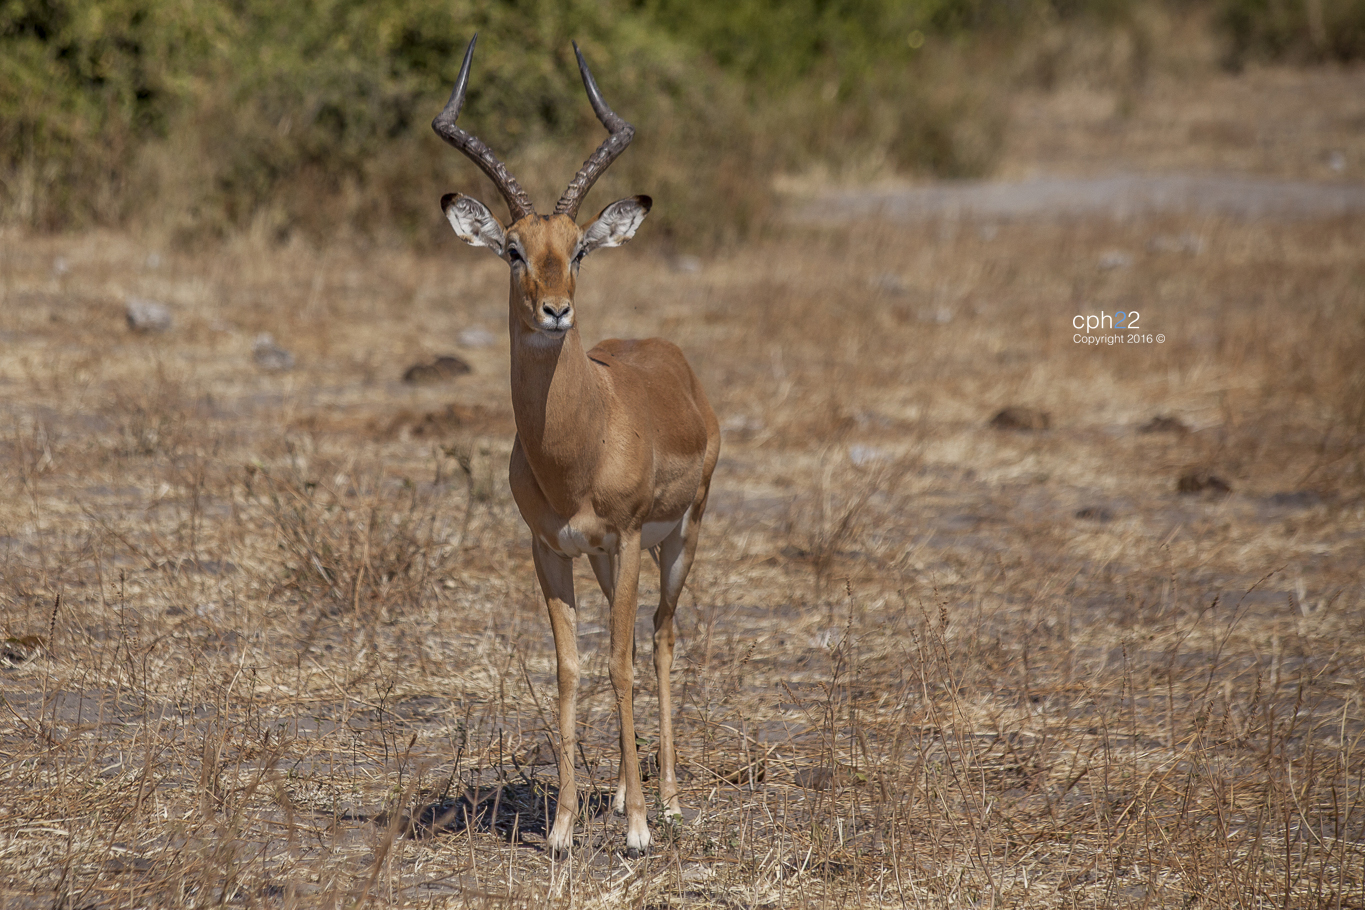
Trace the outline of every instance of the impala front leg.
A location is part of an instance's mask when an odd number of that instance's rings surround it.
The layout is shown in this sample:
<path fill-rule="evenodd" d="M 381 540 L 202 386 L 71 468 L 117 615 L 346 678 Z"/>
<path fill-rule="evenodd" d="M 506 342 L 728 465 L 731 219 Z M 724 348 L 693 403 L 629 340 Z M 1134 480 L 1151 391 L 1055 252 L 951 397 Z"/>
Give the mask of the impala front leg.
<path fill-rule="evenodd" d="M 636 857 L 648 849 L 651 841 L 647 823 L 633 719 L 633 667 L 634 635 L 641 556 L 639 531 L 623 535 L 615 562 L 616 576 L 610 611 L 610 677 L 617 703 L 620 729 L 621 764 L 620 771 L 627 821 L 627 855 Z"/>
<path fill-rule="evenodd" d="M 576 692 L 579 674 L 576 634 L 576 611 L 572 565 L 572 560 L 553 552 L 537 539 L 533 539 L 532 549 L 537 574 L 546 602 L 551 622 L 557 658 L 560 742 L 558 761 L 560 784 L 554 823 L 547 840 L 548 849 L 557 858 L 566 858 L 571 849 L 577 810 L 574 757 L 576 744 Z"/>

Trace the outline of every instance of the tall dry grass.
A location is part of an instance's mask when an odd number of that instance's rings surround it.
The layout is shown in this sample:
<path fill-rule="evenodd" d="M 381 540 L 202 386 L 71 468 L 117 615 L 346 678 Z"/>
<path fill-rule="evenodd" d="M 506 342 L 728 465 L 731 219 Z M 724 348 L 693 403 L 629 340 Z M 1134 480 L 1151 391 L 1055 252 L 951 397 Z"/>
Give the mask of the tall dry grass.
<path fill-rule="evenodd" d="M 6 903 L 81 906 L 579 905 L 584 906 L 1351 906 L 1365 899 L 1362 823 L 1361 482 L 1361 221 L 1152 220 L 799 228 L 682 271 L 647 249 L 585 265 L 578 303 L 586 336 L 665 334 L 685 347 L 723 420 L 725 443 L 698 561 L 683 601 L 676 683 L 687 825 L 654 828 L 661 846 L 647 861 L 626 862 L 604 795 L 613 787 L 614 709 L 602 654 L 605 606 L 583 570 L 583 765 L 592 790 L 573 860 L 554 866 L 540 847 L 555 798 L 553 652 L 521 525 L 501 477 L 512 434 L 504 344 L 460 346 L 462 329 L 503 330 L 503 266 L 462 248 L 444 255 L 233 244 L 205 256 L 155 249 L 128 235 L 6 236 L 0 256 L 0 484 L 0 678 L 0 883 Z M 1166 342 L 1096 349 L 1073 343 L 1075 314 L 1136 308 Z M 164 300 L 176 321 L 165 335 L 133 335 L 121 323 L 126 294 Z M 452 351 L 475 369 L 447 386 L 399 383 L 407 364 Z M 265 330 L 297 356 L 293 372 L 264 372 L 252 362 L 252 339 Z M 1051 430 L 1005 431 L 988 422 L 1006 404 L 1048 411 Z M 1224 478 L 1232 494 L 1178 495 L 1177 478 L 1197 468 Z M 640 672 L 642 751 L 654 748 L 652 682 Z"/>

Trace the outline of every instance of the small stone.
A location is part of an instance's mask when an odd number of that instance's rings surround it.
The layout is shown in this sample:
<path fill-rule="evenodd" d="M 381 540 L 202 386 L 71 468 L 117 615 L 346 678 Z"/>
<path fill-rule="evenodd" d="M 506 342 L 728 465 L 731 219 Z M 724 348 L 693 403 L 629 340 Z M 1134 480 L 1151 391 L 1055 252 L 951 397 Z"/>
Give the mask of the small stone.
<path fill-rule="evenodd" d="M 52 267 L 52 273 L 54 277 L 63 277 L 69 273 L 71 269 L 69 261 L 64 257 L 58 256 L 53 260 Z"/>
<path fill-rule="evenodd" d="M 763 431 L 765 425 L 762 419 L 755 416 L 739 414 L 727 417 L 721 424 L 722 432 L 728 435 L 732 434 L 744 437 L 751 437 Z"/>
<path fill-rule="evenodd" d="M 1189 255 L 1197 255 L 1203 251 L 1203 240 L 1197 235 L 1190 232 L 1185 232 L 1178 235 L 1160 234 L 1152 237 L 1148 244 L 1148 249 L 1153 252 L 1182 253 Z"/>
<path fill-rule="evenodd" d="M 1130 267 L 1133 261 L 1132 255 L 1126 252 L 1117 250 L 1113 250 L 1105 253 L 1100 257 L 1098 265 L 1100 270 L 1111 270 Z"/>
<path fill-rule="evenodd" d="M 878 463 L 888 462 L 892 460 L 890 453 L 878 447 L 860 444 L 856 444 L 849 447 L 848 452 L 849 461 L 856 467 L 863 467 Z"/>
<path fill-rule="evenodd" d="M 438 356 L 432 363 L 414 364 L 405 371 L 402 378 L 404 382 L 412 384 L 429 384 L 445 381 L 471 372 L 471 367 L 463 359 L 450 355 Z"/>
<path fill-rule="evenodd" d="M 1280 492 L 1273 494 L 1266 498 L 1266 502 L 1270 507 L 1286 509 L 1306 509 L 1321 505 L 1324 501 L 1323 496 L 1314 490 L 1300 490 L 1298 491 Z"/>
<path fill-rule="evenodd" d="M 908 288 L 903 278 L 895 273 L 888 272 L 881 274 L 869 282 L 873 288 L 887 294 L 900 296 L 908 293 Z"/>
<path fill-rule="evenodd" d="M 458 344 L 467 348 L 482 348 L 494 346 L 498 340 L 498 335 L 485 328 L 476 326 L 463 329 L 458 334 L 456 339 Z"/>
<path fill-rule="evenodd" d="M 1201 469 L 1187 472 L 1178 479 L 1177 486 L 1177 492 L 1184 494 L 1210 493 L 1218 495 L 1228 495 L 1231 491 L 1231 486 L 1222 478 L 1206 470 Z"/>
<path fill-rule="evenodd" d="M 129 329 L 138 333 L 161 333 L 171 329 L 173 322 L 171 311 L 162 303 L 137 297 L 128 297 L 126 303 L 126 319 Z"/>
<path fill-rule="evenodd" d="M 293 368 L 295 361 L 293 354 L 277 344 L 270 333 L 260 333 L 253 342 L 253 359 L 259 368 L 272 372 L 285 372 Z"/>
<path fill-rule="evenodd" d="M 702 268 L 702 264 L 700 258 L 690 255 L 679 255 L 673 259 L 671 264 L 673 271 L 682 273 L 693 274 L 700 272 Z"/>
<path fill-rule="evenodd" d="M 1018 406 L 1009 406 L 997 413 L 990 422 L 990 426 L 1004 430 L 1031 431 L 1048 430 L 1051 425 L 1050 415 L 1046 412 L 1033 408 Z"/>

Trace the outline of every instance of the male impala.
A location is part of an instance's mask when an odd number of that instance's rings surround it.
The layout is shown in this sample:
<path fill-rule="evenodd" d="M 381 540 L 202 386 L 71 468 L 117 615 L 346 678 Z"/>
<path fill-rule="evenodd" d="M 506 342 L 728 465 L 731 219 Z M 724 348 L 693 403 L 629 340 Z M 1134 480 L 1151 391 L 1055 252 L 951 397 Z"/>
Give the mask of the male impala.
<path fill-rule="evenodd" d="M 446 141 L 472 159 L 496 185 L 509 206 L 511 223 L 505 226 L 480 201 L 458 193 L 442 197 L 442 208 L 458 236 L 468 244 L 490 248 L 510 265 L 511 388 L 517 433 L 508 469 L 513 496 L 531 532 L 534 563 L 550 616 L 558 662 L 560 793 L 548 845 L 554 856 L 568 855 L 578 807 L 575 784 L 576 690 L 579 674 L 572 558 L 586 555 L 610 606 L 610 677 L 618 707 L 621 761 L 615 809 L 627 816 L 627 853 L 633 857 L 650 847 L 633 720 L 633 659 L 638 580 L 642 550 L 655 549 L 661 572 L 661 596 L 654 618 L 654 663 L 658 681 L 660 720 L 660 790 L 666 816 L 680 817 L 672 731 L 670 674 L 674 644 L 673 614 L 694 556 L 719 444 L 718 422 L 694 374 L 677 346 L 661 339 L 607 340 L 585 352 L 578 330 L 574 297 L 579 264 L 590 252 L 630 241 L 652 205 L 649 196 L 633 196 L 610 204 L 586 227 L 575 222 L 580 204 L 594 183 L 631 141 L 635 129 L 608 108 L 575 43 L 577 62 L 593 111 L 611 134 L 579 170 L 549 216 L 536 214 L 526 193 L 486 145 L 456 125 L 464 100 L 476 37 L 469 44 L 451 97 L 432 127 Z"/>

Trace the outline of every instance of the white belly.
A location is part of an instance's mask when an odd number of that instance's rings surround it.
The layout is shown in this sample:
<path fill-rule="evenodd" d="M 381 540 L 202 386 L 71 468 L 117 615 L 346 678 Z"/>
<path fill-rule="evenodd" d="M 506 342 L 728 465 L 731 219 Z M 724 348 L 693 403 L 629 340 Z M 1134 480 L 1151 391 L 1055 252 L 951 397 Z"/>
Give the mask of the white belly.
<path fill-rule="evenodd" d="M 568 521 L 558 529 L 553 539 L 547 540 L 552 549 L 564 556 L 572 558 L 588 555 L 608 555 L 617 551 L 619 540 L 617 533 L 611 532 L 591 536 Z M 657 546 L 675 530 L 681 527 L 685 532 L 691 511 L 690 507 L 680 520 L 646 522 L 641 529 L 641 549 L 647 550 Z"/>
<path fill-rule="evenodd" d="M 691 506 L 680 519 L 673 521 L 646 522 L 642 529 L 641 542 L 642 549 L 649 549 L 658 545 L 676 529 L 681 528 L 682 533 L 686 533 L 686 527 L 691 515 Z"/>

